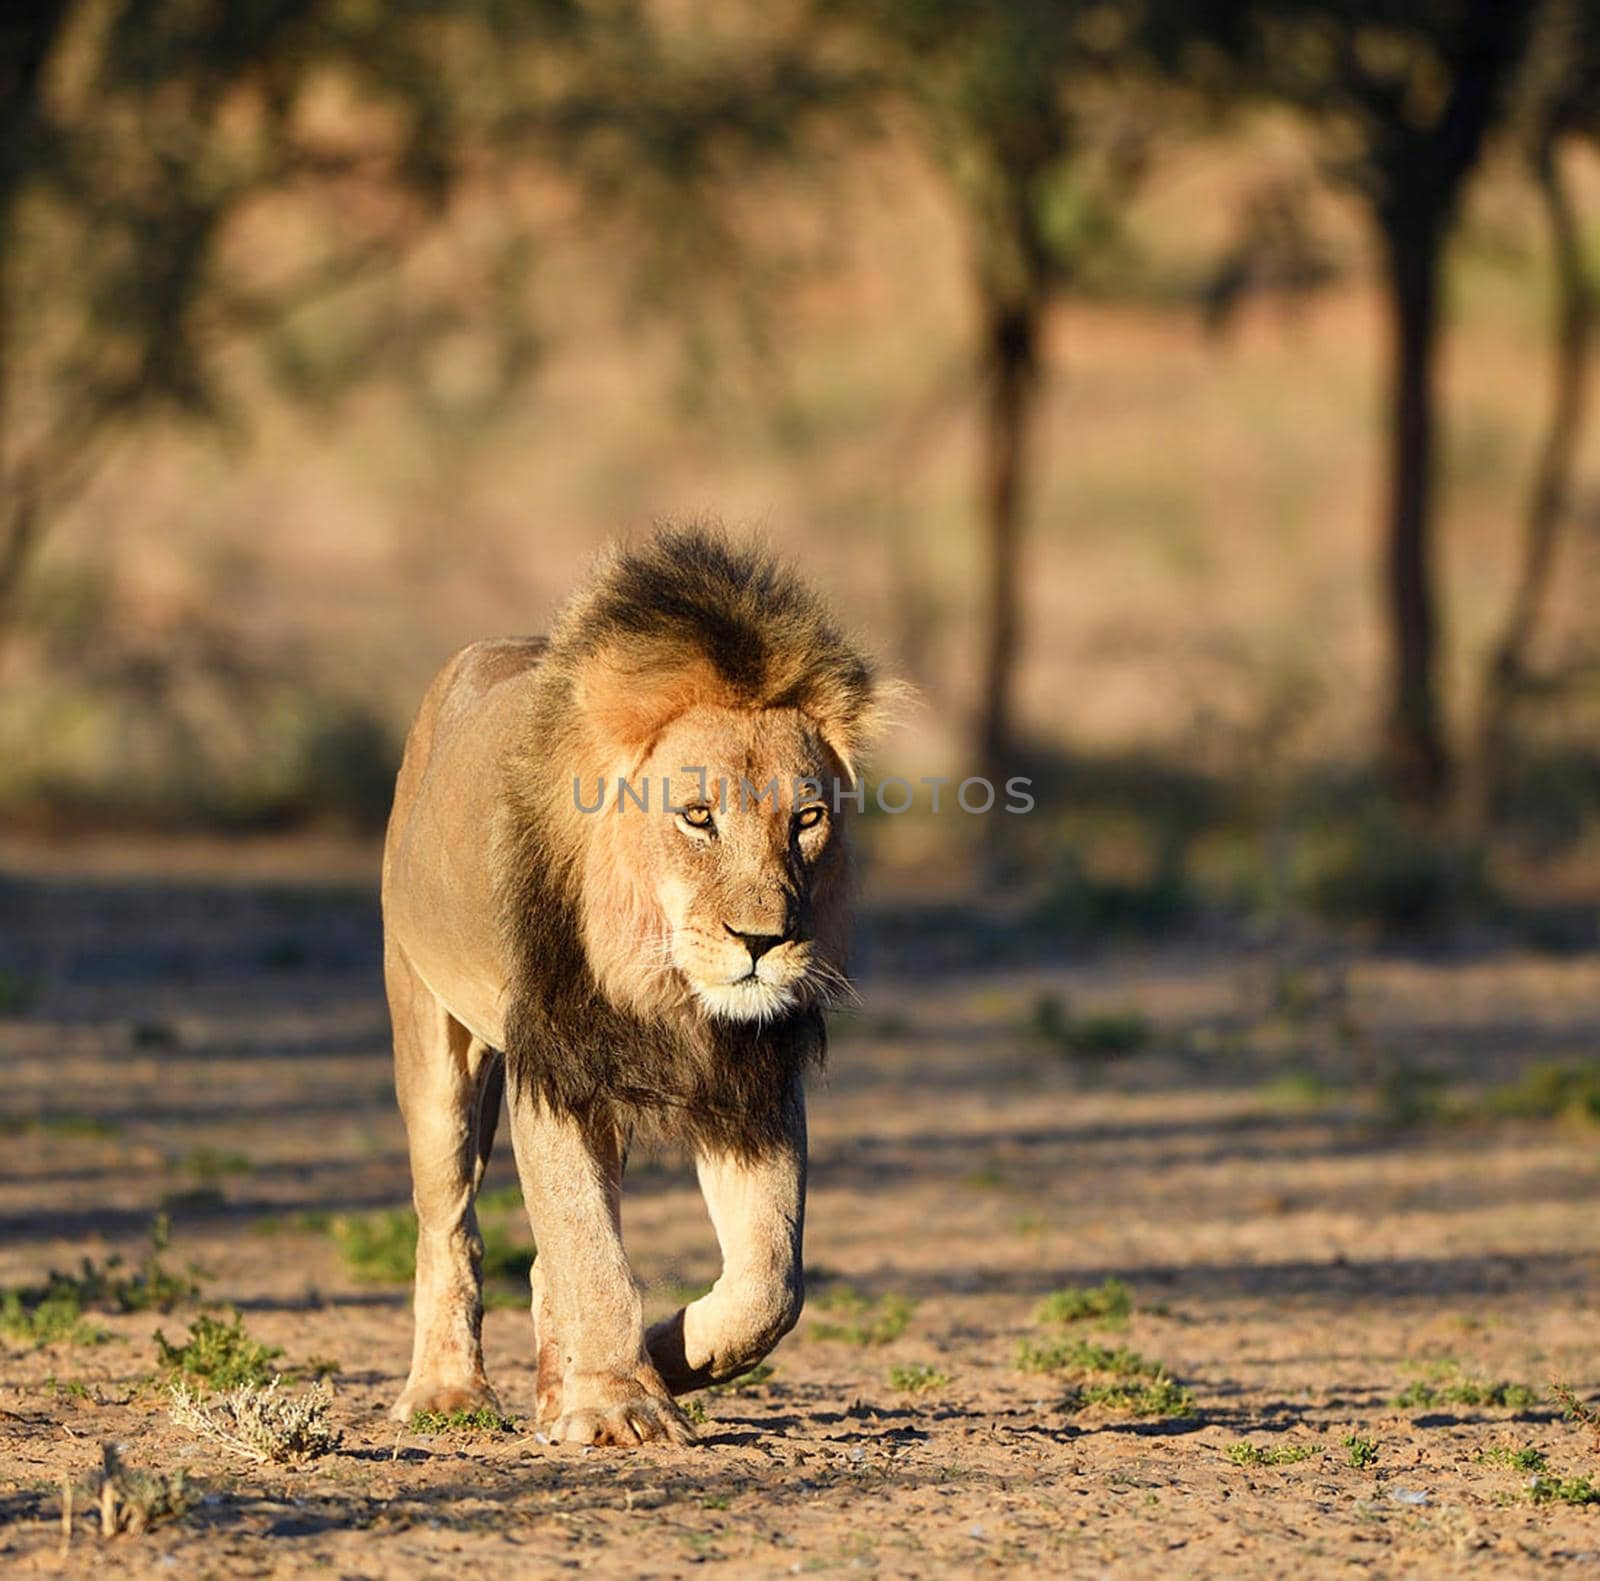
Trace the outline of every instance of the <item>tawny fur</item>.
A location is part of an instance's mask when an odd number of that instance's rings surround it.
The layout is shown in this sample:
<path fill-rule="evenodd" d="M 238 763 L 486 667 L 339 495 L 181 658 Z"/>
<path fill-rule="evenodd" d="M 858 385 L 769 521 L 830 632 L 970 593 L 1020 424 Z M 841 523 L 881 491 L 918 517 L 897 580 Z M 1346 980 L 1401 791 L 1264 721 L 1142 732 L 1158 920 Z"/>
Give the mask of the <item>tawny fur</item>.
<path fill-rule="evenodd" d="M 419 1220 L 416 1351 L 398 1412 L 493 1398 L 481 1365 L 478 1239 L 471 1204 L 492 1140 L 504 1070 L 520 1176 L 540 1251 L 535 1280 L 540 1410 L 555 1437 L 614 1443 L 687 1435 L 669 1394 L 742 1371 L 769 1348 L 798 1315 L 804 1186 L 803 1068 L 823 1055 L 822 1006 L 842 981 L 848 925 L 848 849 L 842 812 L 799 807 L 788 791 L 796 781 L 853 781 L 886 691 L 809 590 L 765 555 L 694 528 L 665 531 L 639 549 L 613 551 L 562 615 L 548 644 L 529 638 L 478 644 L 454 658 L 429 690 L 407 743 L 384 858 L 385 957 Z M 620 1240 L 620 1167 L 629 1134 L 645 1124 L 692 1147 L 725 1260 L 714 1290 L 645 1336 Z M 782 784 L 780 798 L 718 813 L 707 831 L 661 811 L 579 811 L 572 783 L 667 778 L 674 808 L 693 796 L 699 766 L 716 776 Z"/>

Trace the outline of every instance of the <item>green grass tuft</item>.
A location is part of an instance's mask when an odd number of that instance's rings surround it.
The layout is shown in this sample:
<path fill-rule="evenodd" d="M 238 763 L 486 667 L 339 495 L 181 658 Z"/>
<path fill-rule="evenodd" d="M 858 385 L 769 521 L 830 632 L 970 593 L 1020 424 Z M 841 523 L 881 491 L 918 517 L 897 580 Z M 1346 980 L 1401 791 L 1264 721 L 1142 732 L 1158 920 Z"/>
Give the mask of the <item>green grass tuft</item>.
<path fill-rule="evenodd" d="M 1280 1466 L 1299 1463 L 1324 1453 L 1324 1446 L 1319 1443 L 1261 1446 L 1245 1441 L 1238 1441 L 1228 1447 L 1225 1452 L 1228 1459 L 1236 1464 L 1246 1466 Z"/>
<path fill-rule="evenodd" d="M 431 1435 L 455 1432 L 470 1433 L 509 1433 L 517 1430 L 517 1420 L 487 1406 L 481 1406 L 470 1410 L 458 1409 L 450 1412 L 428 1411 L 415 1411 L 408 1426 L 413 1433 Z"/>
<path fill-rule="evenodd" d="M 109 1336 L 103 1327 L 85 1318 L 81 1302 L 70 1292 L 43 1296 L 30 1301 L 23 1292 L 13 1289 L 0 1294 L 0 1332 L 12 1340 L 35 1349 L 62 1343 L 85 1346 L 103 1343 Z"/>
<path fill-rule="evenodd" d="M 875 1300 L 868 1300 L 849 1286 L 841 1285 L 829 1291 L 814 1303 L 823 1310 L 837 1314 L 846 1321 L 812 1323 L 809 1332 L 812 1338 L 864 1346 L 876 1346 L 890 1343 L 904 1333 L 916 1308 L 916 1302 L 891 1292 Z"/>
<path fill-rule="evenodd" d="M 339 1215 L 326 1222 L 326 1229 L 335 1241 L 351 1274 L 361 1283 L 405 1285 L 414 1280 L 417 1227 L 415 1213 L 407 1208 L 356 1215 Z M 490 1222 L 479 1226 L 484 1248 L 482 1271 L 485 1282 L 526 1279 L 536 1255 L 531 1245 L 515 1243 L 504 1227 Z"/>
<path fill-rule="evenodd" d="M 35 1348 L 54 1343 L 97 1344 L 108 1338 L 103 1328 L 83 1316 L 90 1309 L 129 1313 L 156 1310 L 167 1311 L 200 1293 L 193 1271 L 181 1275 L 166 1267 L 161 1256 L 168 1243 L 169 1226 L 163 1215 L 152 1224 L 151 1247 L 134 1270 L 124 1272 L 121 1256 L 112 1256 L 103 1265 L 84 1258 L 77 1273 L 51 1272 L 43 1286 L 0 1291 L 0 1333 Z"/>
<path fill-rule="evenodd" d="M 1357 1469 L 1366 1469 L 1375 1465 L 1379 1457 L 1379 1445 L 1375 1440 L 1355 1435 L 1346 1435 L 1342 1440 L 1342 1446 L 1347 1452 L 1347 1462 L 1350 1467 Z"/>
<path fill-rule="evenodd" d="M 1076 1404 L 1079 1409 L 1097 1407 L 1137 1418 L 1179 1418 L 1196 1415 L 1196 1404 L 1193 1392 L 1163 1373 L 1145 1383 L 1097 1383 L 1084 1385 L 1077 1391 Z"/>
<path fill-rule="evenodd" d="M 1589 1062 L 1576 1065 L 1541 1063 L 1530 1068 L 1515 1081 L 1490 1089 L 1481 1095 L 1477 1108 L 1491 1117 L 1525 1119 L 1566 1118 L 1592 1124 L 1600 1122 L 1600 1063 Z"/>
<path fill-rule="evenodd" d="M 1530 1447 L 1492 1446 L 1478 1452 L 1477 1458 L 1480 1462 L 1491 1464 L 1526 1473 L 1542 1472 L 1546 1469 L 1547 1459 L 1543 1451 Z"/>
<path fill-rule="evenodd" d="M 1075 1016 L 1060 995 L 1046 994 L 1038 997 L 1026 1030 L 1030 1037 L 1071 1056 L 1089 1058 L 1105 1058 L 1131 1055 L 1144 1049 L 1152 1042 L 1153 1030 L 1147 1017 L 1135 1010 L 1098 1012 Z"/>
<path fill-rule="evenodd" d="M 1400 1409 L 1431 1408 L 1450 1405 L 1525 1410 L 1537 1404 L 1540 1398 L 1539 1392 L 1528 1385 L 1503 1381 L 1487 1382 L 1470 1379 L 1459 1379 L 1449 1382 L 1417 1380 L 1393 1399 L 1393 1405 Z"/>
<path fill-rule="evenodd" d="M 1109 1373 L 1119 1377 L 1158 1377 L 1164 1373 L 1163 1366 L 1124 1346 L 1112 1349 L 1084 1339 L 1066 1339 L 1040 1342 L 1024 1339 L 1019 1345 L 1016 1360 L 1018 1370 L 1029 1373 L 1076 1371 Z"/>
<path fill-rule="evenodd" d="M 1066 1287 L 1047 1296 L 1036 1313 L 1036 1320 L 1042 1323 L 1064 1324 L 1090 1320 L 1109 1325 L 1125 1323 L 1133 1309 L 1132 1295 L 1127 1285 L 1113 1277 L 1094 1287 Z"/>
<path fill-rule="evenodd" d="M 897 1390 L 910 1393 L 924 1393 L 935 1392 L 948 1386 L 952 1380 L 950 1375 L 926 1364 L 905 1364 L 891 1367 L 888 1376 L 889 1384 Z"/>
<path fill-rule="evenodd" d="M 1582 1475 L 1564 1478 L 1554 1475 L 1539 1474 L 1533 1478 L 1529 1487 L 1529 1499 L 1536 1504 L 1564 1503 L 1574 1505 L 1587 1505 L 1600 1503 L 1600 1489 L 1596 1489 L 1590 1477 Z"/>
<path fill-rule="evenodd" d="M 760 1363 L 734 1378 L 709 1386 L 709 1393 L 737 1395 L 755 1391 L 764 1386 L 775 1374 L 775 1369 L 771 1364 Z"/>

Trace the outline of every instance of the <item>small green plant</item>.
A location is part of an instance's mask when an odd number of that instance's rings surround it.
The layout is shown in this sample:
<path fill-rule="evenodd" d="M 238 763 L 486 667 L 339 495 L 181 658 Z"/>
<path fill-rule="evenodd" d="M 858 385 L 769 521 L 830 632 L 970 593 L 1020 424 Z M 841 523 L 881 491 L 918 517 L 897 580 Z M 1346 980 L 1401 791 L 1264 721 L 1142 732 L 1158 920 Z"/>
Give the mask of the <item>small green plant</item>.
<path fill-rule="evenodd" d="M 1036 1320 L 1042 1323 L 1065 1324 L 1092 1320 L 1106 1326 L 1119 1326 L 1127 1321 L 1133 1309 L 1132 1295 L 1127 1285 L 1115 1277 L 1110 1277 L 1095 1287 L 1067 1287 L 1047 1295 L 1036 1313 Z"/>
<path fill-rule="evenodd" d="M 1044 994 L 1037 999 L 1026 1030 L 1034 1040 L 1051 1046 L 1068 1055 L 1087 1058 L 1104 1058 L 1131 1055 L 1147 1047 L 1152 1040 L 1152 1029 L 1148 1018 L 1135 1010 L 1100 1012 L 1075 1016 L 1059 994 Z"/>
<path fill-rule="evenodd" d="M 1517 1080 L 1488 1090 L 1479 1098 L 1478 1109 L 1492 1117 L 1526 1119 L 1566 1118 L 1589 1124 L 1600 1123 L 1600 1063 L 1588 1062 L 1575 1065 L 1544 1063 L 1529 1068 Z"/>
<path fill-rule="evenodd" d="M 888 1376 L 890 1385 L 897 1390 L 910 1393 L 922 1393 L 935 1392 L 948 1386 L 952 1380 L 950 1375 L 926 1364 L 906 1364 L 891 1367 Z"/>
<path fill-rule="evenodd" d="M 341 1215 L 330 1221 L 329 1232 L 337 1245 L 351 1274 L 361 1283 L 406 1284 L 414 1279 L 417 1226 L 414 1213 L 409 1210 L 390 1210 L 358 1215 Z"/>
<path fill-rule="evenodd" d="M 1579 1399 L 1572 1387 L 1561 1380 L 1556 1379 L 1551 1382 L 1551 1396 L 1562 1408 L 1564 1418 L 1576 1423 L 1586 1431 L 1595 1452 L 1600 1453 L 1600 1407 Z"/>
<path fill-rule="evenodd" d="M 874 1301 L 863 1297 L 850 1286 L 842 1285 L 827 1292 L 815 1302 L 822 1310 L 837 1314 L 846 1321 L 813 1323 L 809 1331 L 812 1338 L 864 1346 L 876 1346 L 890 1343 L 904 1334 L 917 1304 L 905 1296 L 889 1293 Z"/>
<path fill-rule="evenodd" d="M 60 1343 L 82 1346 L 101 1344 L 109 1337 L 104 1328 L 84 1317 L 81 1301 L 70 1291 L 42 1295 L 30 1301 L 24 1292 L 13 1289 L 0 1294 L 0 1332 L 16 1342 L 36 1349 Z"/>
<path fill-rule="evenodd" d="M 1092 1383 L 1081 1386 L 1076 1393 L 1076 1408 L 1097 1407 L 1137 1418 L 1179 1418 L 1195 1415 L 1195 1399 L 1192 1391 L 1164 1373 L 1142 1383 Z"/>
<path fill-rule="evenodd" d="M 1530 1447 L 1502 1446 L 1489 1447 L 1478 1452 L 1477 1459 L 1481 1462 L 1500 1466 L 1527 1474 L 1546 1470 L 1547 1459 L 1543 1451 Z"/>
<path fill-rule="evenodd" d="M 121 1129 L 116 1123 L 97 1116 L 80 1113 L 64 1113 L 44 1117 L 39 1120 L 38 1125 L 41 1134 L 58 1139 L 87 1139 L 100 1140 L 114 1138 L 121 1134 Z"/>
<path fill-rule="evenodd" d="M 215 1391 L 234 1390 L 247 1385 L 265 1385 L 275 1376 L 274 1361 L 283 1354 L 279 1348 L 265 1346 L 248 1335 L 237 1312 L 230 1324 L 203 1314 L 190 1325 L 188 1340 L 181 1344 L 171 1344 L 159 1329 L 154 1336 L 161 1369 L 173 1379 L 186 1379 Z"/>
<path fill-rule="evenodd" d="M 706 1425 L 709 1419 L 704 1402 L 697 1397 L 680 1402 L 685 1416 L 690 1423 L 697 1428 Z"/>
<path fill-rule="evenodd" d="M 41 985 L 38 979 L 8 965 L 0 965 L 0 1018 L 21 1016 L 35 1002 Z"/>
<path fill-rule="evenodd" d="M 1368 925 L 1387 935 L 1411 935 L 1491 911 L 1496 901 L 1483 846 L 1447 836 L 1430 835 L 1390 811 L 1375 809 L 1354 820 L 1320 828 L 1304 837 L 1293 858 L 1290 885 L 1294 898 L 1318 917 L 1337 924 Z"/>
<path fill-rule="evenodd" d="M 1112 1349 L 1084 1339 L 1063 1339 L 1039 1343 L 1025 1338 L 1019 1345 L 1016 1360 L 1018 1370 L 1029 1373 L 1072 1371 L 1109 1373 L 1119 1377 L 1158 1377 L 1164 1372 L 1163 1366 L 1124 1346 Z"/>
<path fill-rule="evenodd" d="M 408 1426 L 413 1433 L 428 1435 L 451 1433 L 508 1433 L 516 1431 L 517 1423 L 515 1419 L 486 1405 L 471 1409 L 457 1409 L 449 1412 L 427 1411 L 415 1411 Z"/>
<path fill-rule="evenodd" d="M 775 1369 L 771 1364 L 760 1363 L 734 1378 L 710 1386 L 709 1392 L 716 1394 L 738 1395 L 753 1392 L 764 1386 L 775 1374 Z"/>
<path fill-rule="evenodd" d="M 368 1214 L 335 1216 L 325 1226 L 338 1246 L 349 1271 L 361 1283 L 406 1285 L 414 1279 L 417 1223 L 413 1210 L 381 1210 Z M 515 1243 L 503 1226 L 491 1223 L 479 1226 L 483 1244 L 482 1275 L 487 1282 L 526 1278 L 533 1264 L 534 1247 Z"/>
<path fill-rule="evenodd" d="M 336 1450 L 343 1436 L 328 1420 L 333 1394 L 325 1381 L 297 1395 L 278 1392 L 283 1380 L 275 1376 L 268 1385 L 245 1384 L 209 1401 L 180 1380 L 169 1390 L 169 1416 L 176 1425 L 253 1463 L 301 1464 Z"/>
<path fill-rule="evenodd" d="M 1273 1467 L 1299 1463 L 1322 1454 L 1324 1446 L 1319 1443 L 1261 1446 L 1245 1441 L 1238 1441 L 1228 1447 L 1225 1452 L 1228 1459 L 1237 1465 Z"/>
<path fill-rule="evenodd" d="M 61 1380 L 51 1374 L 45 1381 L 44 1387 L 50 1390 L 53 1396 L 58 1397 L 64 1395 L 75 1400 L 86 1401 L 91 1397 L 88 1385 L 78 1380 Z"/>
<path fill-rule="evenodd" d="M 190 1150 L 181 1161 L 182 1171 L 203 1183 L 214 1183 L 229 1175 L 249 1173 L 253 1168 L 250 1159 L 243 1154 L 203 1146 Z"/>
<path fill-rule="evenodd" d="M 1375 1440 L 1353 1434 L 1344 1436 L 1341 1442 L 1347 1453 L 1347 1464 L 1354 1469 L 1366 1469 L 1375 1465 L 1379 1457 L 1379 1445 Z"/>
<path fill-rule="evenodd" d="M 185 1276 L 166 1268 L 161 1255 L 168 1245 L 169 1226 L 163 1215 L 152 1224 L 151 1247 L 135 1270 L 125 1273 L 121 1256 L 113 1256 L 101 1265 L 85 1257 L 77 1273 L 51 1272 L 42 1286 L 0 1292 L 0 1331 L 15 1341 L 37 1347 L 53 1343 L 96 1344 L 107 1338 L 104 1330 L 83 1315 L 91 1309 L 128 1313 L 156 1310 L 166 1311 L 200 1293 L 193 1269 Z"/>
<path fill-rule="evenodd" d="M 1590 1477 L 1583 1475 L 1564 1478 L 1556 1475 L 1540 1474 L 1533 1477 L 1529 1486 L 1529 1499 L 1536 1504 L 1562 1503 L 1576 1505 L 1600 1504 L 1600 1489 L 1596 1489 Z"/>
<path fill-rule="evenodd" d="M 1392 1403 L 1398 1408 L 1432 1408 L 1449 1405 L 1502 1408 L 1524 1410 L 1538 1403 L 1539 1392 L 1524 1384 L 1501 1381 L 1489 1382 L 1460 1377 L 1452 1381 L 1417 1380 L 1395 1397 Z"/>

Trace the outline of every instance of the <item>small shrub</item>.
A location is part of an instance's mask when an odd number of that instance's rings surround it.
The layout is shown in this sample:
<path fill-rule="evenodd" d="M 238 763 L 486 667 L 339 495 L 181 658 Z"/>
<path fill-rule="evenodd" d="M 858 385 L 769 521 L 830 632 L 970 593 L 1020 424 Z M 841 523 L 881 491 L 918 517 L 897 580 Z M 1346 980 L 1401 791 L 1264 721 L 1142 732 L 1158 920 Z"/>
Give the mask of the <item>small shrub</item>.
<path fill-rule="evenodd" d="M 1069 1287 L 1053 1292 L 1047 1296 L 1035 1315 L 1038 1322 L 1065 1324 L 1090 1320 L 1109 1325 L 1125 1323 L 1133 1310 L 1132 1294 L 1127 1285 L 1113 1277 L 1094 1287 Z"/>
<path fill-rule="evenodd" d="M 1415 934 L 1490 911 L 1495 898 L 1488 876 L 1485 853 L 1481 845 L 1428 834 L 1387 813 L 1372 813 L 1355 822 L 1317 831 L 1304 838 L 1294 859 L 1291 886 L 1294 897 L 1312 913 L 1334 923 L 1372 925 L 1387 934 Z"/>
<path fill-rule="evenodd" d="M 1246 1441 L 1239 1441 L 1229 1446 L 1225 1452 L 1229 1460 L 1238 1465 L 1273 1467 L 1299 1463 L 1323 1453 L 1323 1446 L 1319 1444 L 1294 1444 L 1262 1447 Z"/>
<path fill-rule="evenodd" d="M 909 1364 L 890 1367 L 888 1376 L 890 1385 L 897 1390 L 910 1393 L 922 1393 L 935 1392 L 949 1385 L 952 1380 L 950 1375 L 925 1364 Z"/>
<path fill-rule="evenodd" d="M 324 1381 L 298 1395 L 279 1393 L 283 1379 L 275 1376 L 268 1385 L 245 1384 L 209 1401 L 181 1381 L 170 1387 L 169 1416 L 177 1426 L 219 1445 L 226 1451 L 256 1463 L 300 1464 L 335 1450 L 343 1436 L 328 1420 L 333 1391 Z"/>
<path fill-rule="evenodd" d="M 283 1354 L 280 1348 L 266 1346 L 247 1335 L 240 1315 L 235 1313 L 231 1324 L 203 1314 L 190 1325 L 188 1341 L 174 1346 L 159 1329 L 154 1337 L 162 1370 L 171 1376 L 189 1379 L 215 1391 L 228 1391 L 251 1385 L 265 1385 L 275 1376 L 274 1361 Z"/>
<path fill-rule="evenodd" d="M 1552 1381 L 1550 1394 L 1562 1408 L 1564 1418 L 1578 1424 L 1586 1431 L 1595 1452 L 1600 1453 L 1600 1408 L 1588 1402 L 1580 1400 L 1571 1386 L 1558 1379 Z"/>

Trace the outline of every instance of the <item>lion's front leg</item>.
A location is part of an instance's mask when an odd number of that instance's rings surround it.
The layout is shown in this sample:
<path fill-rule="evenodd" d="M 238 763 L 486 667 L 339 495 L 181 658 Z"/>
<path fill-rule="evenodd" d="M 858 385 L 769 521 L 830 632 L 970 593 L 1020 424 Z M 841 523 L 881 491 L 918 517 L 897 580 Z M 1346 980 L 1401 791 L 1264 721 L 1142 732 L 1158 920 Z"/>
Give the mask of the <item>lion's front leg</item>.
<path fill-rule="evenodd" d="M 710 1292 L 651 1329 L 648 1338 L 650 1357 L 675 1395 L 735 1377 L 760 1361 L 797 1322 L 803 1303 L 802 1243 L 806 1178 L 806 1136 L 804 1098 L 797 1086 L 786 1107 L 783 1141 L 755 1159 L 733 1154 L 704 1154 L 697 1160 L 699 1177 L 723 1255 L 723 1270 Z"/>
<path fill-rule="evenodd" d="M 523 1192 L 538 1248 L 533 1290 L 539 1354 L 539 1410 L 543 1429 L 554 1442 L 629 1445 L 662 1439 L 688 1444 L 696 1436 L 644 1349 L 640 1298 L 622 1245 L 620 1229 L 621 1151 L 615 1133 L 597 1134 L 571 1119 L 555 1116 L 530 1096 L 514 1092 L 511 1107 L 512 1135 Z"/>

